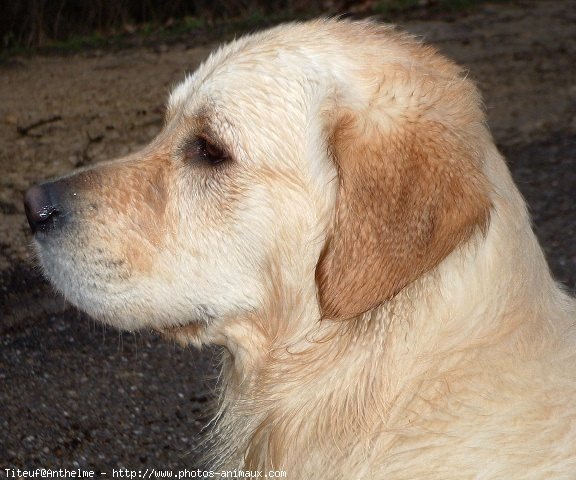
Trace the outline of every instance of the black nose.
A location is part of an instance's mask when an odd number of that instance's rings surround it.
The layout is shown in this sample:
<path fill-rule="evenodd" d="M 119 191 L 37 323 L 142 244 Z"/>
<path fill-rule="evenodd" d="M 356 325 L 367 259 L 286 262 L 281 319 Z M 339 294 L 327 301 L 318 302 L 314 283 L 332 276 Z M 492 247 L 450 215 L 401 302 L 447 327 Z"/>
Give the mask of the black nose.
<path fill-rule="evenodd" d="M 34 234 L 38 231 L 48 232 L 54 229 L 61 223 L 62 207 L 56 201 L 54 189 L 50 183 L 40 185 L 36 185 L 32 187 L 25 193 L 24 202 L 26 215 L 31 229 Z"/>

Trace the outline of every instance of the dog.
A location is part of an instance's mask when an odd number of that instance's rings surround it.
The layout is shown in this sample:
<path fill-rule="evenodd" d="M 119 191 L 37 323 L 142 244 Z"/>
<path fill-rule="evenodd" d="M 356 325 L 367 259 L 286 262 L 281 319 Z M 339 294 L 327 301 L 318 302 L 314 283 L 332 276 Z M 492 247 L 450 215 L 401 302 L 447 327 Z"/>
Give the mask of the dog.
<path fill-rule="evenodd" d="M 164 128 L 148 147 L 128 157 L 90 167 L 27 190 L 25 205 L 38 257 L 47 278 L 72 303 L 95 318 L 126 330 L 153 329 L 183 344 L 224 346 L 219 409 L 209 437 L 207 460 L 213 469 L 282 470 L 293 479 L 525 479 L 576 478 L 576 303 L 554 282 L 531 226 L 526 206 L 489 132 L 478 91 L 461 68 L 412 37 L 375 22 L 325 19 L 284 25 L 240 38 L 216 51 L 170 94 Z"/>

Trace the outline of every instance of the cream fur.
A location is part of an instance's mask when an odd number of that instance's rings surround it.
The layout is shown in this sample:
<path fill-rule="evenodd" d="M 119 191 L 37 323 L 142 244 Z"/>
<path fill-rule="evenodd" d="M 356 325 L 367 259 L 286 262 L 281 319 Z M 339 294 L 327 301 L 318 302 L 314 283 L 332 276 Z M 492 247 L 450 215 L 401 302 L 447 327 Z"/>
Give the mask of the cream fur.
<path fill-rule="evenodd" d="M 411 38 L 373 23 L 324 20 L 286 25 L 240 39 L 220 49 L 171 93 L 165 130 L 147 150 L 130 158 L 66 178 L 81 199 L 97 198 L 106 205 L 102 216 L 76 225 L 75 235 L 63 231 L 61 241 L 37 240 L 38 252 L 48 276 L 72 302 L 96 317 L 124 328 L 155 328 L 183 343 L 224 345 L 225 349 L 219 411 L 209 442 L 208 460 L 213 468 L 285 469 L 290 479 L 576 479 L 576 371 L 575 304 L 553 280 L 532 229 L 526 207 L 484 123 L 478 92 L 455 65 Z M 373 161 L 397 162 L 378 153 L 381 144 L 402 145 L 411 127 L 418 154 L 439 156 L 419 180 L 426 189 L 438 174 L 468 189 L 467 175 L 479 184 L 472 200 L 490 206 L 486 224 L 466 232 L 449 253 L 389 298 L 377 298 L 376 307 L 349 319 L 322 318 L 321 288 L 314 273 L 327 241 L 341 225 L 334 224 L 345 173 L 330 137 L 342 110 L 355 116 L 372 136 L 365 152 Z M 216 171 L 181 162 L 182 141 L 207 128 L 230 153 L 234 163 Z M 97 175 L 99 190 L 83 193 L 76 179 Z M 391 201 L 389 197 L 375 197 L 366 189 L 366 208 Z M 417 126 L 424 121 L 440 128 L 438 137 Z M 339 299 L 359 300 L 355 289 L 339 292 Z M 143 209 L 147 219 L 144 227 L 133 217 Z M 119 200 L 136 194 L 144 196 L 141 203 Z M 448 163 L 443 157 L 454 146 L 455 158 Z M 400 253 L 409 263 L 418 252 Z M 387 279 L 360 277 L 361 284 Z M 150 201 L 149 185 L 161 194 Z M 353 153 L 356 144 L 351 138 L 345 148 Z M 113 169 L 122 169 L 121 182 Z M 77 205 L 75 216 L 86 212 Z"/>

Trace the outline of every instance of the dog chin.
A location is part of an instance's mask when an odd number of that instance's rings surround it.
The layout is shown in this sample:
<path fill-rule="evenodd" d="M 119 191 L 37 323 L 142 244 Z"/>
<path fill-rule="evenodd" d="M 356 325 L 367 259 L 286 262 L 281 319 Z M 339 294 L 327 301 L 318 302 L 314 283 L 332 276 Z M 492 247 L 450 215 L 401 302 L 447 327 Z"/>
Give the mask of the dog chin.
<path fill-rule="evenodd" d="M 125 331 L 134 331 L 148 329 L 154 330 L 182 344 L 198 343 L 200 334 L 206 326 L 214 322 L 217 317 L 215 309 L 205 303 L 193 304 L 179 310 L 174 309 L 174 305 L 162 305 L 166 302 L 154 301 L 155 296 L 142 285 L 102 281 L 97 275 L 89 275 L 89 268 L 79 268 L 75 262 L 60 253 L 55 254 L 41 244 L 35 242 L 36 251 L 44 276 L 56 290 L 64 296 L 69 303 L 95 320 Z M 134 303 L 134 299 L 147 299 Z"/>

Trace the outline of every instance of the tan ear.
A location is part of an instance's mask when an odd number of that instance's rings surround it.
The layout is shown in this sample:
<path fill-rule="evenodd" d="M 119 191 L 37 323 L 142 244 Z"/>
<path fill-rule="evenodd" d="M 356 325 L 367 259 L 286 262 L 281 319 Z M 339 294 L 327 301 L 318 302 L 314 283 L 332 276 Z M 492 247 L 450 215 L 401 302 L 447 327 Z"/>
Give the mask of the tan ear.
<path fill-rule="evenodd" d="M 490 204 L 486 179 L 471 147 L 441 122 L 429 120 L 407 121 L 395 126 L 382 125 L 353 111 L 342 111 L 339 115 L 329 141 L 339 174 L 339 187 L 334 224 L 318 264 L 316 274 L 322 317 L 334 319 L 352 318 L 395 296 L 403 288 L 434 267 L 462 242 L 470 237 L 476 228 L 486 228 L 489 217 Z"/>

